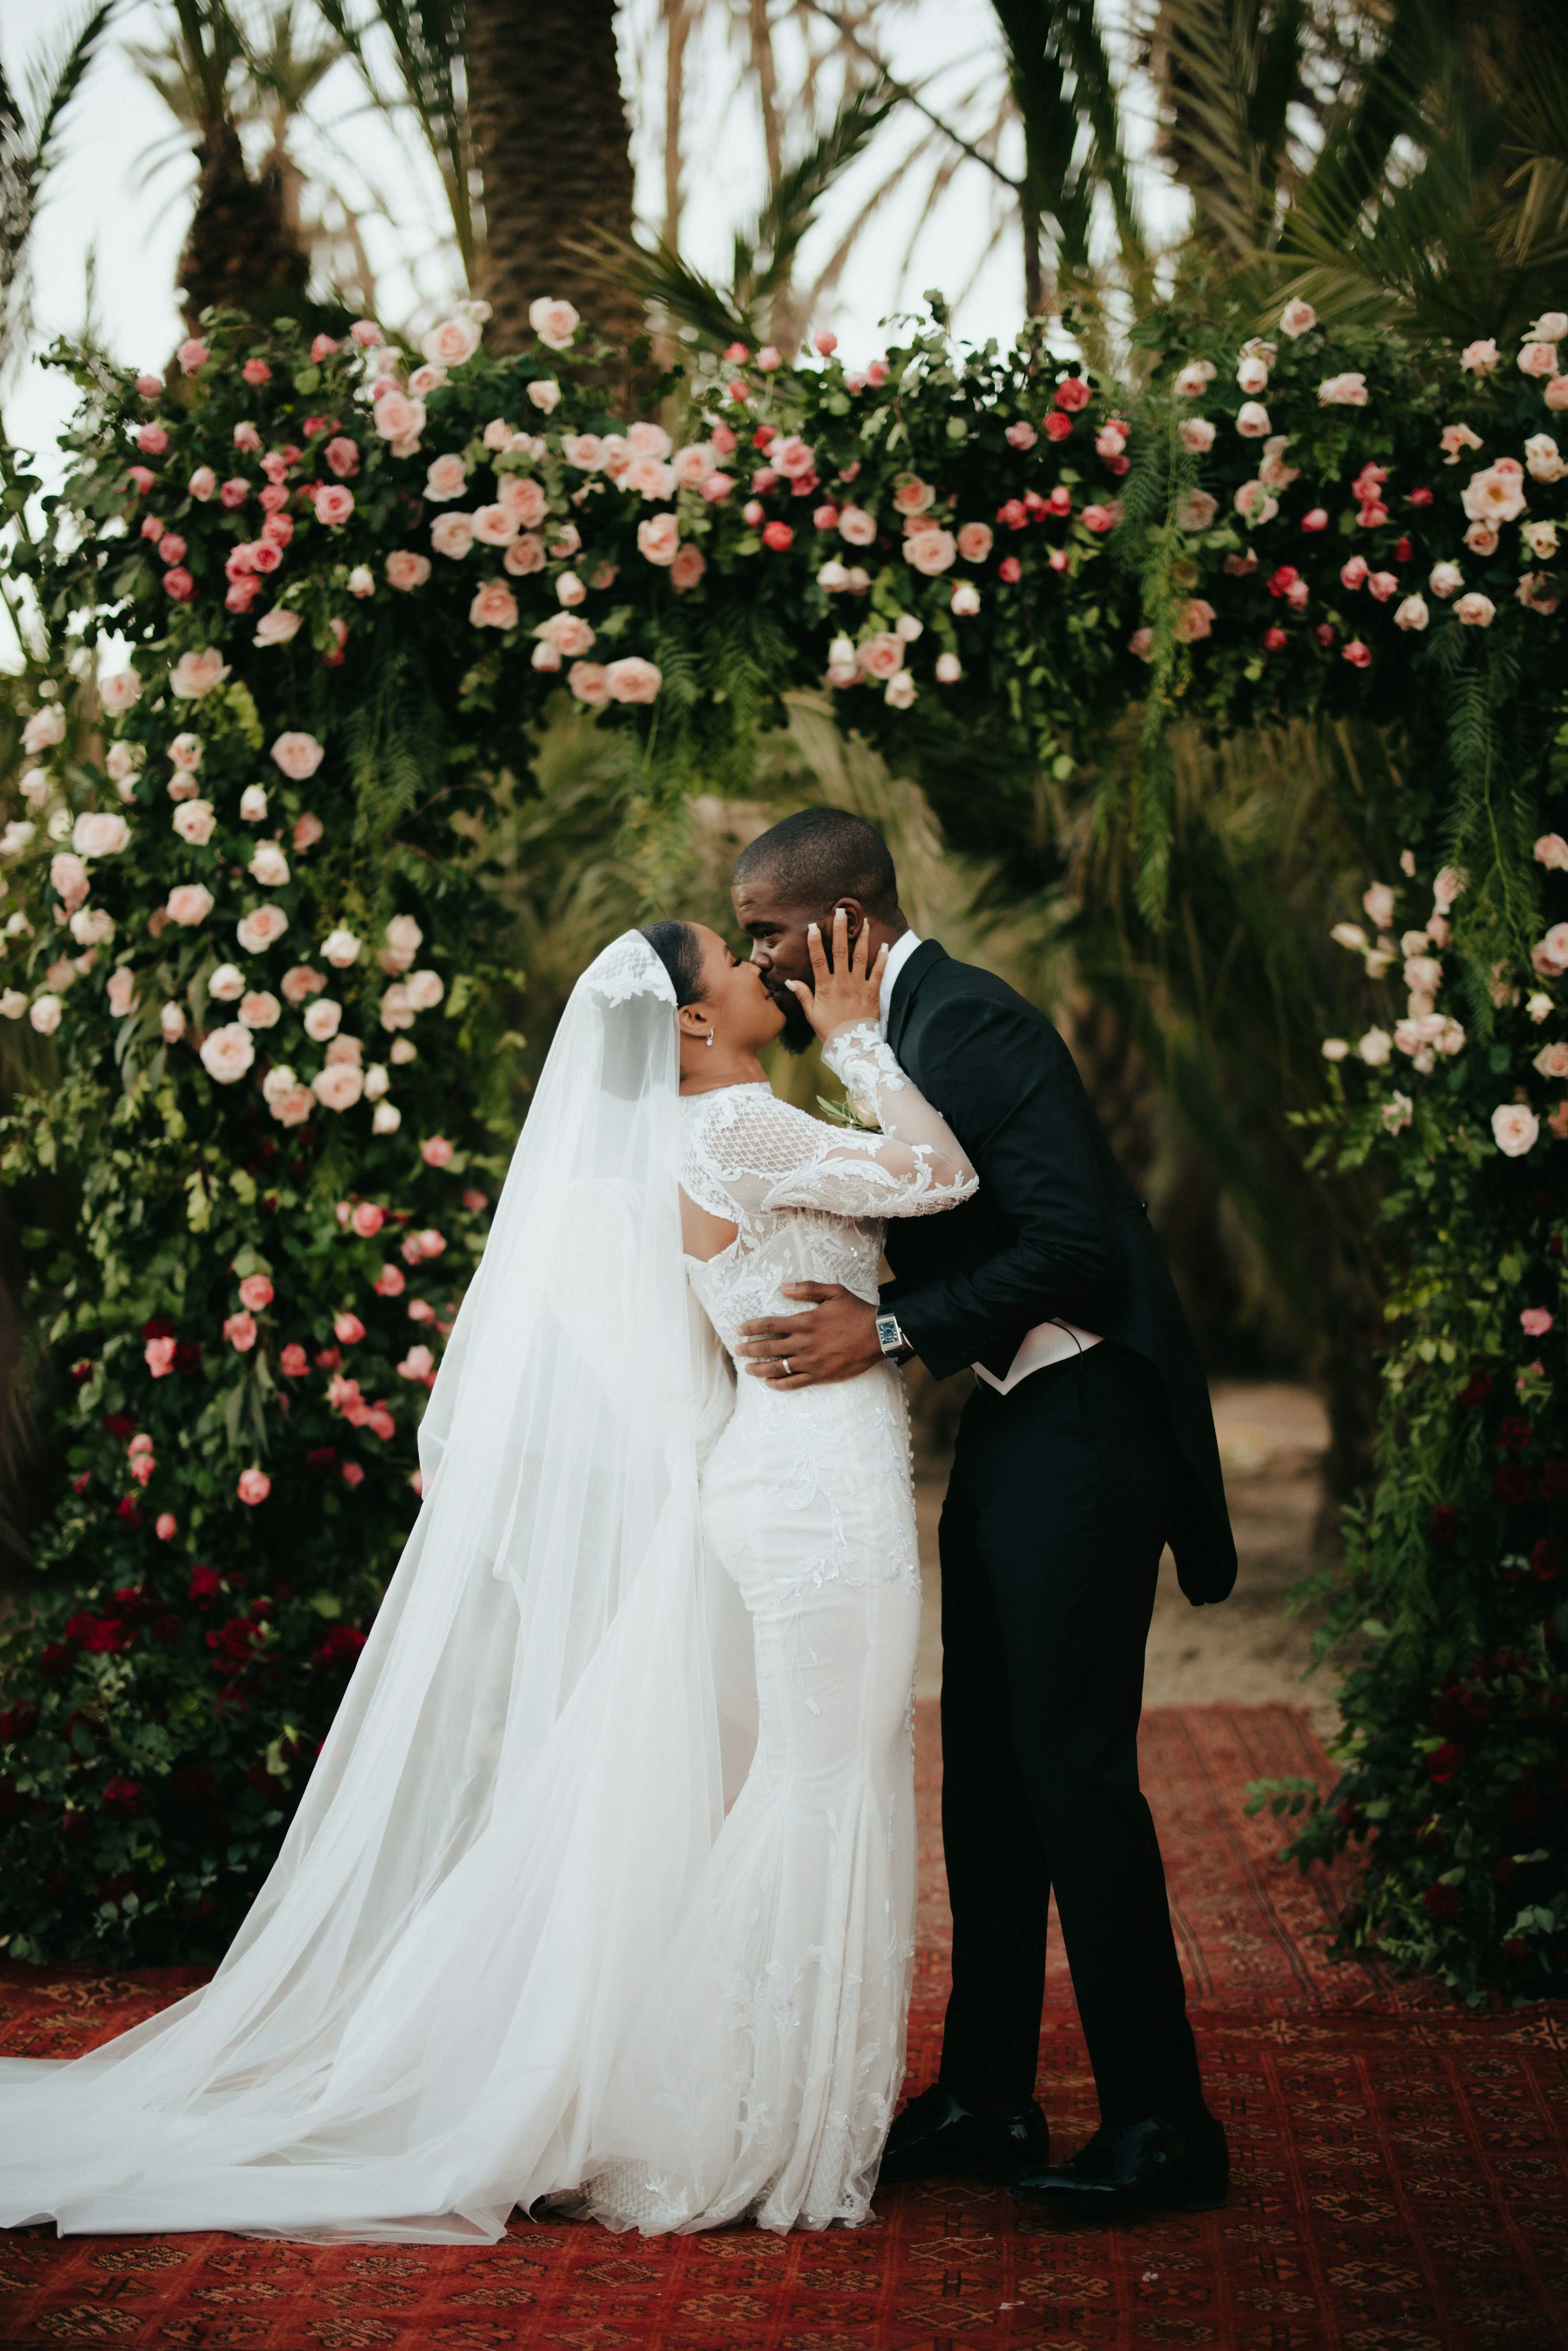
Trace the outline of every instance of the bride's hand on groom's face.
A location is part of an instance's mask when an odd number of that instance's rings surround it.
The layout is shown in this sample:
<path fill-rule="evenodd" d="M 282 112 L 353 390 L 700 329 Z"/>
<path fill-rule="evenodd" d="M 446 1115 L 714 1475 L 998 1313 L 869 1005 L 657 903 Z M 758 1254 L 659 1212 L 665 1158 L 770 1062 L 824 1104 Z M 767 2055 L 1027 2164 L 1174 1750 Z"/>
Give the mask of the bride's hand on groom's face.
<path fill-rule="evenodd" d="M 800 1004 L 817 1036 L 825 1040 L 838 1029 L 862 1020 L 879 1021 L 881 979 L 889 950 L 885 944 L 872 956 L 870 925 L 864 924 L 852 951 L 849 945 L 846 910 L 840 906 L 832 916 L 831 967 L 820 927 L 814 924 L 808 927 L 807 941 L 813 974 L 812 986 L 793 979 L 785 983 Z"/>
<path fill-rule="evenodd" d="M 812 1311 L 797 1316 L 767 1318 L 741 1324 L 737 1354 L 747 1359 L 747 1373 L 776 1387 L 792 1389 L 851 1379 L 883 1359 L 875 1328 L 876 1309 L 839 1284 L 802 1282 L 782 1285 L 782 1294 L 794 1299 L 817 1301 Z"/>

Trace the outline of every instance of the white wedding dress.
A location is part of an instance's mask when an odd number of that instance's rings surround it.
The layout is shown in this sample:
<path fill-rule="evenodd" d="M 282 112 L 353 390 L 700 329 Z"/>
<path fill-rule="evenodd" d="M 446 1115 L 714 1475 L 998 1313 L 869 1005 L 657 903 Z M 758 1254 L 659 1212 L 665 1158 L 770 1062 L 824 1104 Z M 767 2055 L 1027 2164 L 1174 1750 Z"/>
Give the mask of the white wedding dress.
<path fill-rule="evenodd" d="M 898 1374 L 884 1364 L 841 1384 L 777 1394 L 727 1360 L 740 1321 L 799 1308 L 779 1294 L 785 1280 L 835 1281 L 874 1300 L 883 1217 L 946 1208 L 976 1186 L 957 1144 L 870 1029 L 840 1031 L 827 1055 L 882 1133 L 830 1127 L 747 1085 L 681 1100 L 673 989 L 644 939 L 628 933 L 583 976 L 562 1020 L 422 1427 L 423 1509 L 276 1865 L 211 1985 L 84 2059 L 0 2062 L 0 2226 L 54 2220 L 62 2231 L 216 2230 L 318 2240 L 487 2241 L 541 2197 L 570 2197 L 612 2227 L 691 2231 L 748 2214 L 773 2230 L 863 2220 L 902 2074 L 915 1888 L 910 1710 L 919 1602 L 907 1428 Z M 682 1256 L 679 1186 L 737 1237 L 706 1263 Z"/>

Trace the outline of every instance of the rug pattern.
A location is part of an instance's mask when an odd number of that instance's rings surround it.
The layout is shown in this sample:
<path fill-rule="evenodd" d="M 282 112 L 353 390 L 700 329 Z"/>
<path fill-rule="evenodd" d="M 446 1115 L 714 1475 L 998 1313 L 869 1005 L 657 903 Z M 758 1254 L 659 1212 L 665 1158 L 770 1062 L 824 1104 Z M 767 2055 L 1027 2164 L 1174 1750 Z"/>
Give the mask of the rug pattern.
<path fill-rule="evenodd" d="M 215 2237 L 57 2240 L 41 2230 L 0 2236 L 0 2347 L 104 2344 L 159 2351 L 1036 2351 L 1036 2346 L 1211 2346 L 1225 2351 L 1568 2351 L 1568 2002 L 1473 2016 L 1431 1989 L 1391 1983 L 1370 1967 L 1328 1963 L 1322 1948 L 1337 1890 L 1326 1873 L 1303 1877 L 1273 1860 L 1278 1829 L 1240 1816 L 1241 1784 L 1255 1776 L 1325 1769 L 1305 1719 L 1280 1707 L 1153 1711 L 1142 1744 L 1145 1780 L 1158 1819 L 1211 2099 L 1230 2132 L 1237 2171 L 1228 2210 L 1104 2228 L 1064 2222 L 983 2187 L 946 2181 L 879 2195 L 876 2227 L 780 2240 L 748 2230 L 643 2244 L 588 2228 L 517 2225 L 495 2249 L 295 2247 Z M 71 2054 L 152 2012 L 198 1978 L 180 1970 L 131 1978 L 0 1967 L 0 2047 L 6 2054 Z M 936 1723 L 926 1708 L 918 1726 L 922 1804 L 922 1949 L 911 2034 L 910 2086 L 934 2074 L 945 1988 L 946 1920 L 940 1888 Z M 1059 1951 L 1053 1957 L 1041 2046 L 1041 2091 L 1061 2144 L 1071 2146 L 1093 2123 L 1092 2088 Z"/>

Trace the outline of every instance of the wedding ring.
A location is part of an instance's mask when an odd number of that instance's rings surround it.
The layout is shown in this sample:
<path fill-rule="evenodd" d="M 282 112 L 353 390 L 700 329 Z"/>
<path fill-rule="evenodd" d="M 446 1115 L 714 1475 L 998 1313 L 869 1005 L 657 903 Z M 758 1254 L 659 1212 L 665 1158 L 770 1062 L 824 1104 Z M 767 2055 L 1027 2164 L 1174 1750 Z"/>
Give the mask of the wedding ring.
<path fill-rule="evenodd" d="M 787 1357 L 780 1360 L 783 1377 L 789 1378 L 791 1374 L 789 1359 Z"/>

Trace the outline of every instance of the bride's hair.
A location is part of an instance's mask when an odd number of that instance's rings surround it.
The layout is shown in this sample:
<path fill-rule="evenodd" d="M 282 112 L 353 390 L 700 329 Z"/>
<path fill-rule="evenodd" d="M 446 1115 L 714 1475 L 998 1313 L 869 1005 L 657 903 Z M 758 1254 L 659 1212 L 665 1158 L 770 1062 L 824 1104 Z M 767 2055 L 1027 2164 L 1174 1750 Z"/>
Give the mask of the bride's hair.
<path fill-rule="evenodd" d="M 664 920 L 647 926 L 641 934 L 664 967 L 674 987 L 677 1008 L 705 1000 L 701 946 L 694 925 L 677 920 Z"/>

